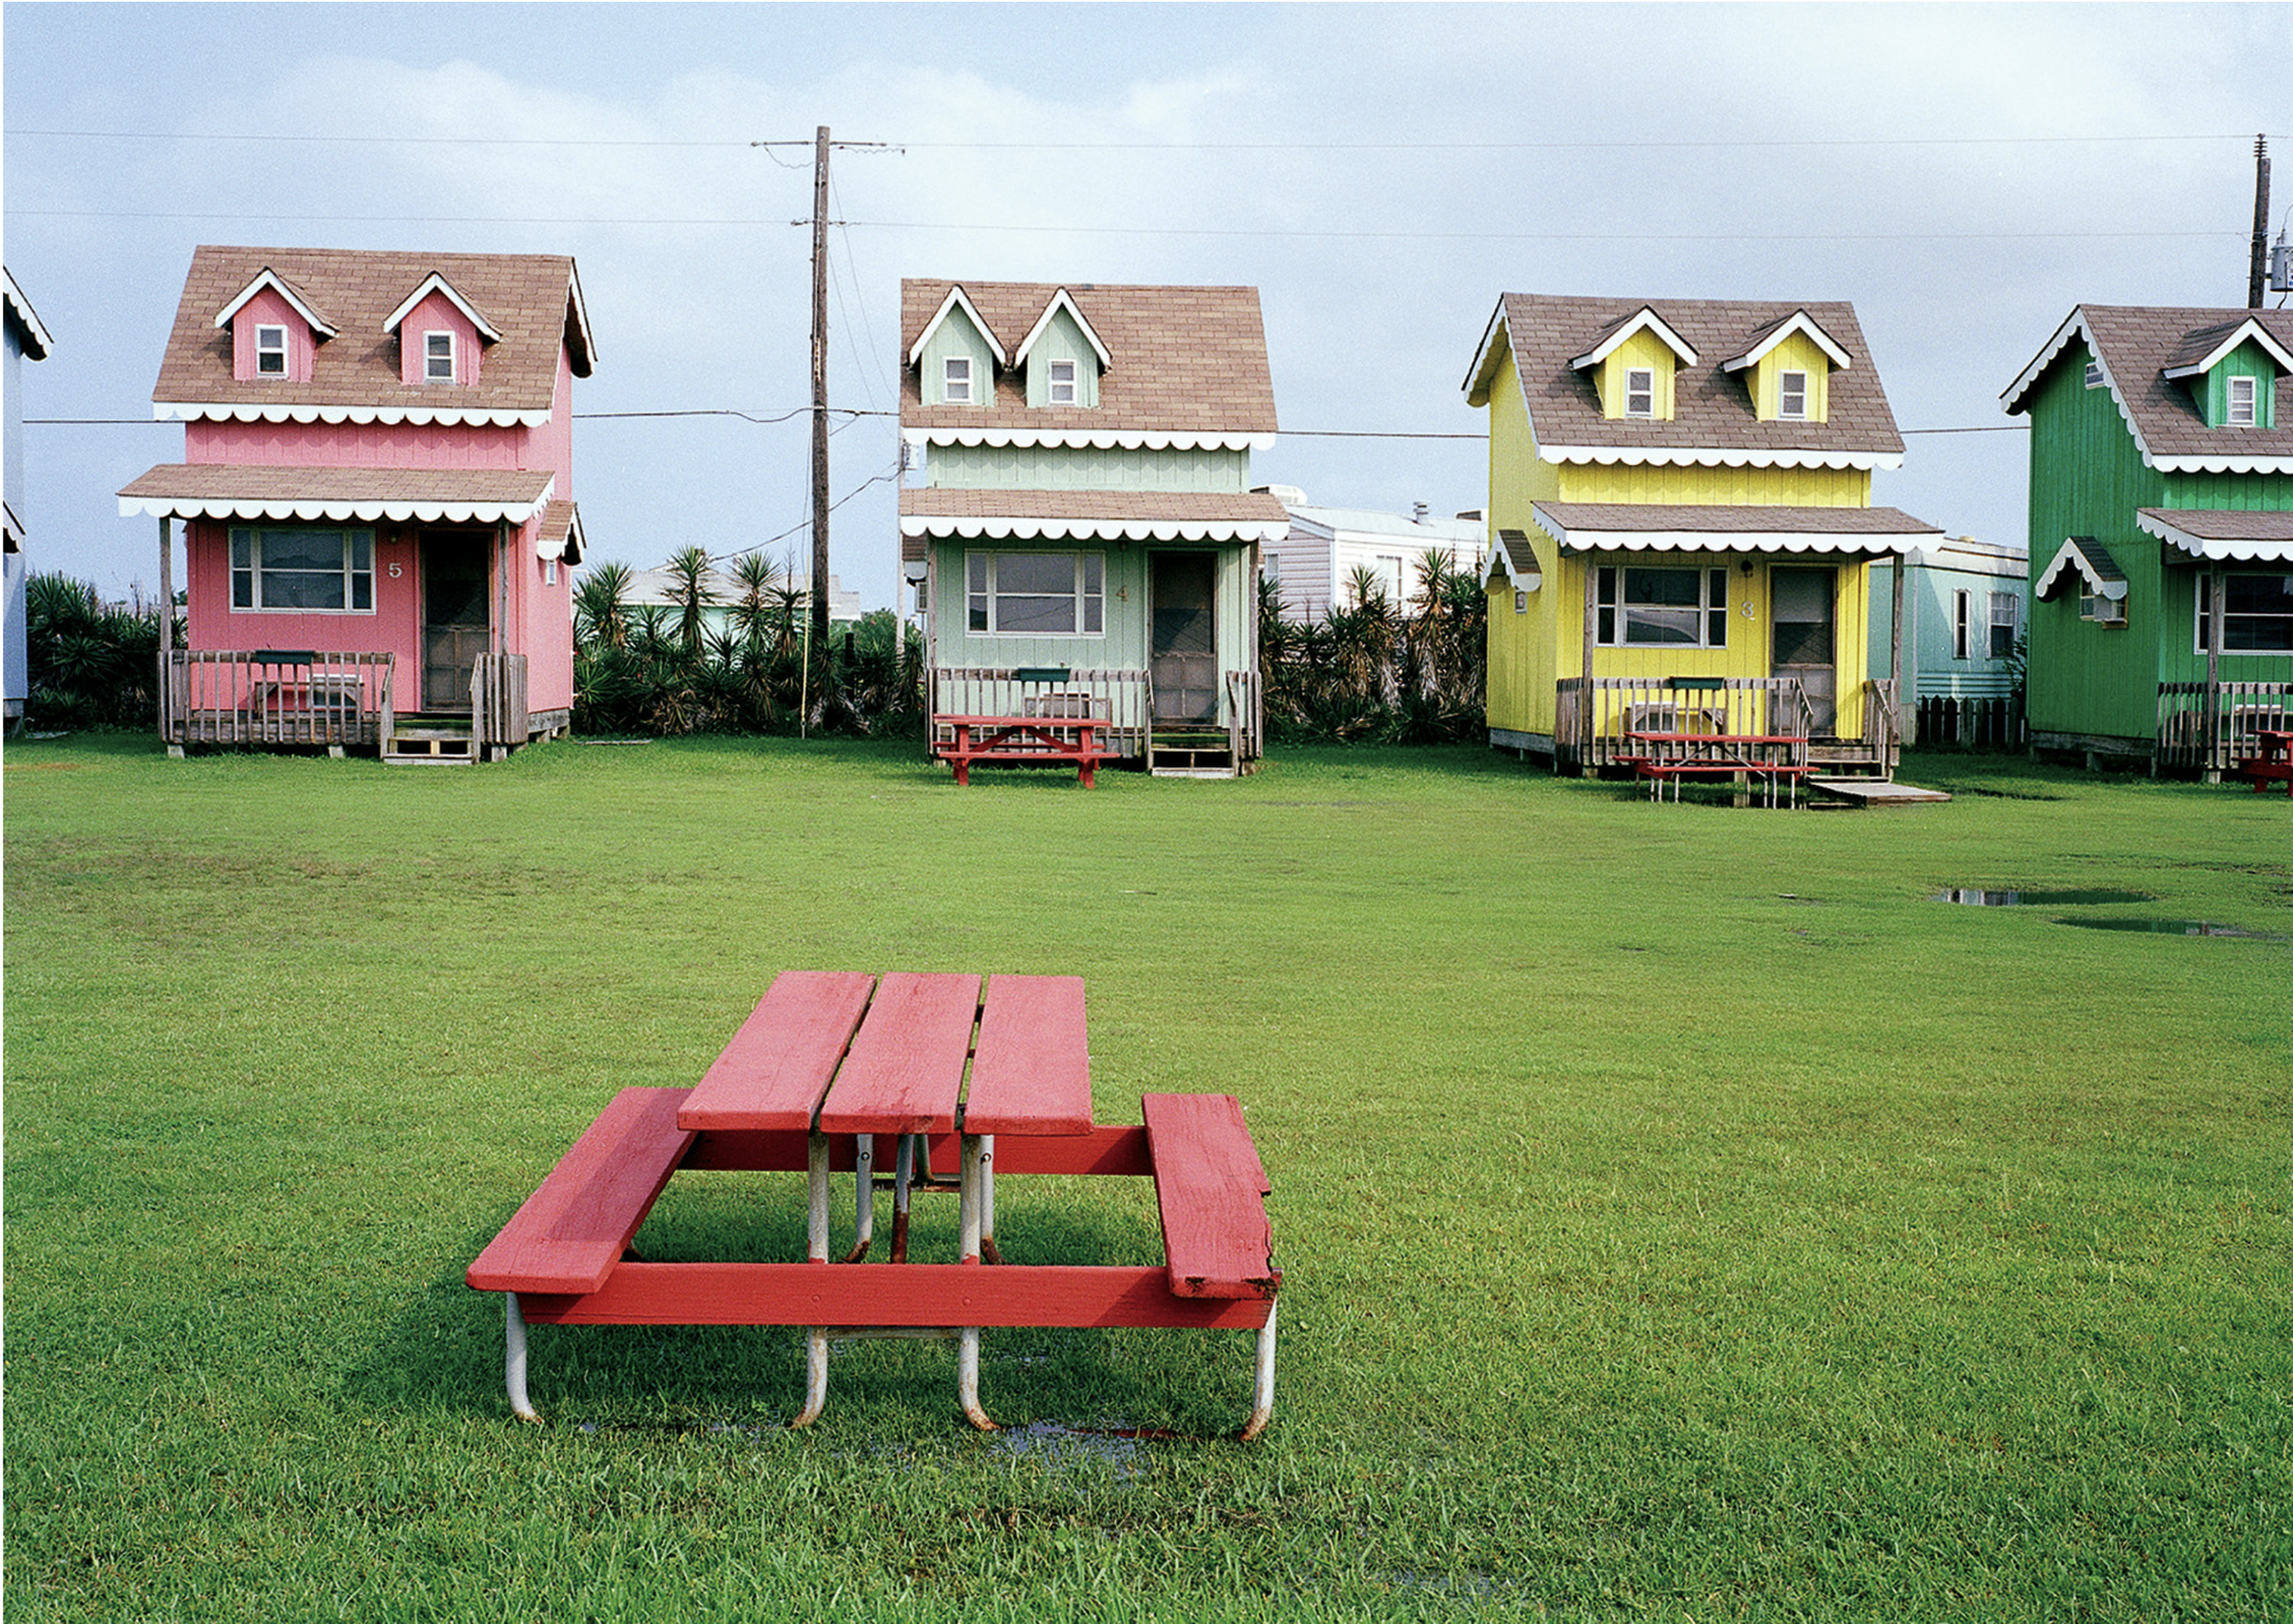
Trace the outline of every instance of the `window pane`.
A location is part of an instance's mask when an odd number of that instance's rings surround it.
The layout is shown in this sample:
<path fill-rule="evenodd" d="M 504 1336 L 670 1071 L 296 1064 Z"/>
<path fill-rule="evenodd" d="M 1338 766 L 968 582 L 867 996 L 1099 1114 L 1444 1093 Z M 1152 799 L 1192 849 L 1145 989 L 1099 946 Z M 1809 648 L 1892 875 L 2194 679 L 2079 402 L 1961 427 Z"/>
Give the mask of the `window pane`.
<path fill-rule="evenodd" d="M 371 569 L 371 536 L 366 533 L 360 532 L 350 535 L 350 569 L 360 571 L 367 571 Z"/>
<path fill-rule="evenodd" d="M 1699 643 L 1698 625 L 1701 613 L 1700 609 L 1654 609 L 1627 604 L 1625 617 L 1625 642 L 1629 645 L 1646 645 L 1695 646 Z"/>
<path fill-rule="evenodd" d="M 229 532 L 232 565 L 235 569 L 247 569 L 251 568 L 251 536 L 249 530 L 235 528 Z"/>
<path fill-rule="evenodd" d="M 343 568 L 344 540 L 341 531 L 282 529 L 265 531 L 262 536 L 262 565 L 266 570 L 324 569 L 338 573 Z"/>
<path fill-rule="evenodd" d="M 1000 633 L 1014 634 L 1072 633 L 1076 630 L 1075 598 L 1071 592 L 1057 597 L 1017 596 L 998 592 L 995 608 L 995 630 Z"/>
<path fill-rule="evenodd" d="M 1700 607 L 1697 572 L 1691 569 L 1663 569 L 1629 568 L 1624 570 L 1624 598 L 1627 604 Z"/>
<path fill-rule="evenodd" d="M 2248 614 L 2293 615 L 2293 576 L 2231 574 L 2225 580 L 2226 610 L 2231 615 Z"/>
<path fill-rule="evenodd" d="M 251 570 L 234 570 L 232 574 L 232 604 L 234 608 L 246 609 L 253 607 L 253 578 Z"/>
<path fill-rule="evenodd" d="M 316 609 L 340 609 L 344 607 L 344 576 L 338 569 L 331 572 L 264 570 L 262 578 L 263 606 L 267 608 Z"/>
<path fill-rule="evenodd" d="M 351 578 L 351 608 L 360 611 L 370 611 L 372 607 L 372 578 L 371 573 L 356 573 Z"/>

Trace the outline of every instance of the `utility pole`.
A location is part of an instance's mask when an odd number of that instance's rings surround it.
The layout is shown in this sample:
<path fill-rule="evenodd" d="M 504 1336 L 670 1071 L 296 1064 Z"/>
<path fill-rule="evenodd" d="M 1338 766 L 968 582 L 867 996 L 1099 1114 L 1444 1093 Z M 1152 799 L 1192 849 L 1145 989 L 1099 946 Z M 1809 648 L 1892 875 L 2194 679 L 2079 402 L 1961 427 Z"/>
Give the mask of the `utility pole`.
<path fill-rule="evenodd" d="M 2265 133 L 2255 138 L 2256 186 L 2250 262 L 2247 308 L 2262 308 L 2266 279 L 2268 253 L 2267 232 L 2270 201 L 2270 167 Z"/>
<path fill-rule="evenodd" d="M 812 469 L 812 639 L 824 647 L 828 635 L 829 506 L 827 358 L 827 276 L 826 248 L 830 140 L 829 127 L 816 127 L 813 222 L 811 366 L 813 398 Z"/>

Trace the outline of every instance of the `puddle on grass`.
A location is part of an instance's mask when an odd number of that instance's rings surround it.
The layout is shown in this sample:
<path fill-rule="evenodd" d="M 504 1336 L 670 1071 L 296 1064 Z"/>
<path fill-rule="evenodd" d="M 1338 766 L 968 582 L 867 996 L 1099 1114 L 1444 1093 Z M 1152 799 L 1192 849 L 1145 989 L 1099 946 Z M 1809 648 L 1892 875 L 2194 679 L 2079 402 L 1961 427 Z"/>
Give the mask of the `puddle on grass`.
<path fill-rule="evenodd" d="M 2189 936 L 2225 937 L 2282 944 L 2293 939 L 2287 935 L 2246 930 L 2218 922 L 2187 920 L 2128 918 L 2090 919 L 2062 918 L 2050 922 L 2080 928 Z"/>
<path fill-rule="evenodd" d="M 2156 900 L 2155 893 L 2110 889 L 2043 890 L 1948 889 L 1933 893 L 1930 900 L 1970 906 L 1996 907 L 2110 905 Z"/>
<path fill-rule="evenodd" d="M 1047 1420 L 1001 1429 L 991 1438 L 991 1449 L 1013 1459 L 1030 1459 L 1049 1469 L 1088 1462 L 1107 1464 L 1119 1480 L 1128 1480 L 1140 1470 L 1141 1444 L 1143 1441 L 1172 1438 L 1176 1434 L 1158 1429 L 1120 1427 L 1071 1427 Z"/>

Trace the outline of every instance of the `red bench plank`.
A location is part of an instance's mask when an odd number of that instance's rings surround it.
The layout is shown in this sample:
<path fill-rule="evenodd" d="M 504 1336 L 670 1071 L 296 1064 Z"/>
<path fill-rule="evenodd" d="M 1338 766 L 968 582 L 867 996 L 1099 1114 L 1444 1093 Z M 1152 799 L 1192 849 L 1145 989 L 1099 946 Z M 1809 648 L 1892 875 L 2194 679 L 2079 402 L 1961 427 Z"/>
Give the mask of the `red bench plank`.
<path fill-rule="evenodd" d="M 520 1295 L 523 1317 L 535 1323 L 887 1326 L 1260 1328 L 1272 1306 L 1264 1298 L 1210 1298 L 1176 1296 L 1160 1266 L 782 1264 L 632 1263 L 622 1265 L 600 1291 L 580 1297 Z"/>
<path fill-rule="evenodd" d="M 593 1292 L 606 1281 L 695 1136 L 677 1126 L 677 1112 L 689 1089 L 632 1088 L 621 1090 L 468 1269 L 466 1280 L 473 1289 L 528 1292 Z"/>
<path fill-rule="evenodd" d="M 963 1131 L 974 1134 L 1076 1135 L 1091 1131 L 1091 1099 L 1083 980 L 1075 977 L 1023 977 L 1004 975 L 989 980 L 964 1108 Z"/>
<path fill-rule="evenodd" d="M 870 973 L 787 971 L 781 974 L 691 1095 L 678 1117 L 681 1127 L 701 1130 L 810 1130 L 824 1095 L 867 1007 L 875 978 Z"/>
<path fill-rule="evenodd" d="M 1233 1096 L 1148 1094 L 1142 1100 L 1146 1131 L 1151 1150 L 1171 1290 L 1180 1297 L 1272 1298 L 1280 1277 L 1271 1265 L 1270 1225 L 1262 1199 L 1270 1187 L 1237 1102 Z"/>
<path fill-rule="evenodd" d="M 1153 1168 L 1143 1126 L 1100 1126 L 1079 1135 L 1013 1135 L 998 1143 L 994 1166 L 999 1174 L 1052 1174 L 1151 1177 Z M 808 1135 L 795 1131 L 739 1132 L 704 1133 L 688 1154 L 681 1168 L 692 1171 L 805 1171 L 808 1166 Z M 960 1140 L 953 1133 L 929 1135 L 933 1167 L 948 1171 L 959 1166 Z M 854 1137 L 838 1135 L 829 1139 L 830 1169 L 836 1172 L 855 1171 L 857 1144 Z"/>
<path fill-rule="evenodd" d="M 974 975 L 891 973 L 883 977 L 866 1017 L 820 1111 L 818 1126 L 825 1133 L 951 1132 L 979 1003 L 980 978 Z"/>

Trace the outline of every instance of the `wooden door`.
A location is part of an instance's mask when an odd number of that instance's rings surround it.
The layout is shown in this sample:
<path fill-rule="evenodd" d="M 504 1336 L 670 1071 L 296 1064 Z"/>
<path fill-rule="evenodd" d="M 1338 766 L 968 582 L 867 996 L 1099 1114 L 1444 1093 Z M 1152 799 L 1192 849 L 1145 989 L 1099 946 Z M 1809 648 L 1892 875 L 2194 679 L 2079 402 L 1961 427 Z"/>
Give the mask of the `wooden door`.
<path fill-rule="evenodd" d="M 1773 677 L 1799 679 L 1811 712 L 1811 733 L 1819 736 L 1836 734 L 1836 569 L 1828 568 L 1778 567 L 1770 570 Z"/>
<path fill-rule="evenodd" d="M 1215 554 L 1195 551 L 1150 554 L 1150 670 L 1155 720 L 1158 723 L 1214 724 L 1218 710 L 1218 658 L 1215 617 Z"/>
<path fill-rule="evenodd" d="M 489 650 L 489 598 L 488 538 L 479 535 L 425 535 L 421 545 L 424 604 L 422 709 L 433 713 L 468 713 L 471 710 L 471 679 L 477 658 Z"/>

